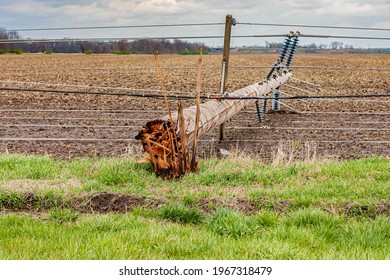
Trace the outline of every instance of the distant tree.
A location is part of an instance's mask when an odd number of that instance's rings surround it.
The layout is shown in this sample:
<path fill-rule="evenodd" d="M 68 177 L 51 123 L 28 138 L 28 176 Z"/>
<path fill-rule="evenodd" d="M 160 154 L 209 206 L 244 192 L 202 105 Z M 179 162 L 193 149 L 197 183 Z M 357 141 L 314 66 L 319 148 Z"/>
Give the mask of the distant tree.
<path fill-rule="evenodd" d="M 283 43 L 278 43 L 265 41 L 266 47 L 267 48 L 281 48 L 283 47 Z"/>
<path fill-rule="evenodd" d="M 334 41 L 330 43 L 331 49 L 335 50 L 338 49 L 342 49 L 344 44 L 345 43 L 341 42 Z"/>
<path fill-rule="evenodd" d="M 130 51 L 142 53 L 151 54 L 157 50 L 161 53 L 169 54 L 174 53 L 180 53 L 186 50 L 189 51 L 199 51 L 200 47 L 206 52 L 209 48 L 203 43 L 191 43 L 179 40 L 161 40 L 143 39 L 130 42 L 126 40 L 104 42 L 78 41 L 68 37 L 58 42 L 34 42 L 31 38 L 31 42 L 19 44 L 12 44 L 11 40 L 19 39 L 22 37 L 16 32 L 8 31 L 4 28 L 0 28 L 0 40 L 10 40 L 10 42 L 0 43 L 0 48 L 9 51 L 17 48 L 21 49 L 25 52 L 47 52 L 45 51 L 60 53 L 83 53 L 88 50 L 92 50 L 93 53 L 112 53 L 113 50 L 118 50 L 122 52 L 128 52 Z M 270 43 L 270 47 L 277 47 L 279 43 Z"/>
<path fill-rule="evenodd" d="M 8 31 L 4 28 L 0 27 L 0 39 L 5 40 L 14 40 L 19 39 L 21 38 L 19 34 L 15 31 Z M 2 43 L 0 44 L 2 49 L 4 49 L 8 51 L 11 49 L 21 48 L 20 47 L 20 45 L 17 46 L 11 42 L 10 43 L 6 42 L 7 43 Z"/>
<path fill-rule="evenodd" d="M 320 44 L 319 47 L 319 49 L 328 49 L 328 45 L 326 44 Z"/>
<path fill-rule="evenodd" d="M 102 45 L 97 42 L 94 42 L 92 48 L 92 52 L 95 53 L 102 53 L 103 51 Z"/>
<path fill-rule="evenodd" d="M 121 40 L 117 42 L 117 49 L 122 52 L 128 52 L 130 50 L 128 41 L 124 40 Z"/>

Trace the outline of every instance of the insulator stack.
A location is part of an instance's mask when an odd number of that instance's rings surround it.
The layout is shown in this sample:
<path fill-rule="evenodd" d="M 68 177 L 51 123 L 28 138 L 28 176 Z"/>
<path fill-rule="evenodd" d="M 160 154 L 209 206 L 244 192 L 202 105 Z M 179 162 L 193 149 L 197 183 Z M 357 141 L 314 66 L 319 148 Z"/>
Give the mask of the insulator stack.
<path fill-rule="evenodd" d="M 273 93 L 272 106 L 272 110 L 277 111 L 281 110 L 280 109 L 280 97 L 281 93 L 277 88 L 276 91 L 275 89 Z"/>
<path fill-rule="evenodd" d="M 292 40 L 291 37 L 287 37 L 289 38 L 285 39 L 284 45 L 282 51 L 281 49 L 280 57 L 279 59 L 280 63 L 283 63 L 285 57 L 289 48 L 291 41 Z"/>
<path fill-rule="evenodd" d="M 282 51 L 281 49 L 279 60 L 276 61 L 272 67 L 269 73 L 266 78 L 266 80 L 269 80 L 276 69 L 277 72 L 281 68 L 277 66 L 280 64 L 282 64 L 285 57 L 289 49 L 292 39 L 293 38 L 289 37 L 285 40 L 283 47 Z"/>
<path fill-rule="evenodd" d="M 280 90 L 276 90 L 278 89 L 274 90 L 274 93 L 272 99 L 272 110 L 277 111 L 281 110 L 280 109 Z"/>
<path fill-rule="evenodd" d="M 290 49 L 289 55 L 287 59 L 286 66 L 288 67 L 290 66 L 294 55 L 296 50 L 297 45 L 299 41 L 299 38 L 297 37 L 296 36 L 293 40 L 292 45 Z"/>
<path fill-rule="evenodd" d="M 268 99 L 264 99 L 263 101 L 263 105 L 262 112 L 264 114 L 266 114 L 267 110 L 267 107 Z"/>
<path fill-rule="evenodd" d="M 259 101 L 258 99 L 255 103 L 257 112 L 258 121 L 261 122 L 262 122 L 261 110 L 260 108 Z"/>
<path fill-rule="evenodd" d="M 258 100 L 255 102 L 256 106 L 258 120 L 260 123 L 264 121 L 265 121 L 265 117 L 264 117 L 266 113 L 267 109 L 267 99 L 264 99 L 263 102 L 263 106 L 260 106 L 259 104 L 259 100 Z"/>

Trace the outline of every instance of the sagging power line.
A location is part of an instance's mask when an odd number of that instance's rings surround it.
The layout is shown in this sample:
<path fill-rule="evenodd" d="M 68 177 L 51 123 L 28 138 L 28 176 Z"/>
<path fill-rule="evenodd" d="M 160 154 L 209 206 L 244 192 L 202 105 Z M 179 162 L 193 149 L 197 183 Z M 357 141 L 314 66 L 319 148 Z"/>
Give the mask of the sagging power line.
<path fill-rule="evenodd" d="M 91 95 L 114 96 L 132 97 L 147 98 L 151 98 L 162 99 L 165 97 L 160 94 L 152 94 L 130 93 L 99 92 L 83 91 L 70 91 L 66 90 L 44 89 L 11 88 L 0 87 L 0 91 L 28 92 L 53 93 L 70 94 Z M 288 96 L 282 96 L 277 99 L 291 100 L 300 99 L 337 99 L 360 98 L 386 98 L 390 97 L 390 93 L 386 93 L 384 94 L 368 94 L 340 95 L 310 95 Z M 221 100 L 271 100 L 275 98 L 266 95 L 262 96 L 236 96 L 227 94 L 223 96 L 215 95 L 203 95 L 199 97 L 205 100 L 209 99 L 216 100 L 214 99 Z M 167 95 L 167 99 L 185 100 L 189 100 L 196 99 L 196 97 L 192 95 Z"/>
<path fill-rule="evenodd" d="M 340 26 L 320 25 L 312 25 L 296 24 L 292 24 L 272 23 L 266 23 L 246 22 L 237 22 L 238 25 L 245 25 L 260 26 L 264 26 L 285 27 L 291 27 L 308 28 L 329 29 L 334 29 L 353 30 L 357 30 L 378 31 L 390 31 L 390 28 L 381 28 L 367 27 L 347 26 Z"/>
<path fill-rule="evenodd" d="M 41 28 L 26 28 L 10 29 L 6 31 L 11 32 L 48 31 L 73 30 L 81 30 L 104 29 L 116 29 L 139 28 L 152 28 L 179 27 L 202 26 L 214 26 L 223 25 L 223 22 L 211 22 L 209 23 L 189 23 L 167 24 L 157 24 L 135 25 L 118 25 L 108 26 L 110 25 L 102 26 L 87 26 L 65 27 L 53 27 L 49 28 L 45 27 Z M 390 28 L 361 27 L 357 26 L 343 26 L 321 25 L 290 24 L 278 23 L 270 23 L 248 22 L 236 22 L 236 24 L 241 25 L 263 26 L 286 27 L 312 28 L 323 29 L 332 29 L 355 30 L 380 31 L 390 31 Z"/>
<path fill-rule="evenodd" d="M 46 43 L 69 42 L 99 42 L 106 41 L 104 42 L 117 41 L 125 41 L 148 40 L 174 40 L 209 39 L 221 39 L 225 37 L 221 35 L 212 35 L 208 36 L 202 35 L 198 35 L 196 36 L 161 36 L 139 37 L 127 37 L 85 38 L 68 38 L 46 39 L 1 39 L 0 44 L 9 43 L 17 44 L 24 43 Z M 370 40 L 390 40 L 390 37 L 381 37 L 359 36 L 337 35 L 315 34 L 300 34 L 300 37 L 311 38 L 322 38 L 345 39 Z M 250 34 L 246 35 L 232 35 L 231 38 L 267 38 L 288 37 L 290 34 Z"/>
<path fill-rule="evenodd" d="M 104 29 L 117 29 L 140 28 L 156 28 L 175 27 L 179 27 L 202 26 L 213 26 L 222 25 L 225 23 L 221 23 L 216 22 L 212 23 L 190 23 L 168 24 L 158 24 L 136 25 L 127 25 L 105 26 L 91 26 L 69 27 L 63 27 L 41 28 L 21 28 L 17 29 L 7 30 L 9 32 L 43 31 L 49 31 L 72 30 L 81 30 Z"/>

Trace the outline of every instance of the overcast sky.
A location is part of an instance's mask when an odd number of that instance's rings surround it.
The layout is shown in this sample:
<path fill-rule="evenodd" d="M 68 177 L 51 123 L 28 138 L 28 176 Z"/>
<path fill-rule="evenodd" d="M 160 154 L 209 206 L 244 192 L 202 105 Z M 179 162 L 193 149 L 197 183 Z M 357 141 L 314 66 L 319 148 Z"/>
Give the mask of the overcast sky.
<path fill-rule="evenodd" d="M 224 22 L 226 14 L 231 14 L 239 22 L 250 22 L 295 24 L 351 26 L 390 28 L 390 0 L 273 0 L 269 1 L 257 0 L 234 0 L 228 1 L 206 0 L 87 0 L 60 0 L 56 1 L 36 0 L 0 0 L 0 27 L 10 29 L 58 27 L 103 26 L 123 25 L 220 22 Z M 84 30 L 18 32 L 24 37 L 36 38 L 91 37 L 121 37 L 223 35 L 223 26 L 191 28 L 187 27 L 126 29 Z M 390 37 L 390 31 L 362 31 L 276 27 L 250 26 L 238 25 L 233 28 L 233 35 L 274 34 L 282 34 L 287 33 L 291 30 L 298 30 L 306 34 L 345 35 L 357 35 L 375 37 Z M 329 43 L 335 40 L 356 46 L 371 47 L 390 47 L 390 41 L 331 39 L 307 39 L 302 42 Z M 264 41 L 283 41 L 283 39 L 271 38 L 267 39 L 239 38 L 232 40 L 232 45 L 264 45 Z M 214 46 L 222 45 L 222 39 L 204 41 L 208 44 Z"/>

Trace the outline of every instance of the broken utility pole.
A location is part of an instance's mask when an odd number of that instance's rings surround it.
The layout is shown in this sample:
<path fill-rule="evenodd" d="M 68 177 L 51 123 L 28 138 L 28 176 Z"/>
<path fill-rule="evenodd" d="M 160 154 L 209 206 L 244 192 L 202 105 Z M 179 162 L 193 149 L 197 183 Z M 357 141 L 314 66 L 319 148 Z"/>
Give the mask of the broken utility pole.
<path fill-rule="evenodd" d="M 175 112 L 170 115 L 165 116 L 158 120 L 148 122 L 140 131 L 136 138 L 141 141 L 145 152 L 145 158 L 152 163 L 157 174 L 167 178 L 180 177 L 183 172 L 178 172 L 179 166 L 172 159 L 183 156 L 183 150 L 188 151 L 187 147 L 183 147 L 183 144 L 188 145 L 193 142 L 195 138 L 195 133 L 199 137 L 206 133 L 213 128 L 223 123 L 237 114 L 245 107 L 255 102 L 255 99 L 224 99 L 220 100 L 212 100 L 200 105 L 199 120 L 199 126 L 196 131 L 196 115 L 197 105 L 184 109 L 181 113 Z M 253 84 L 241 89 L 232 92 L 231 96 L 259 97 L 263 96 L 282 85 L 292 76 L 291 72 L 286 71 L 279 74 L 275 74 L 270 80 Z M 179 120 L 179 126 L 171 125 L 171 119 L 175 120 Z M 177 144 L 171 139 L 170 135 L 176 135 Z M 185 126 L 185 133 L 182 131 Z M 173 157 L 166 157 L 171 154 Z"/>
<path fill-rule="evenodd" d="M 145 154 L 145 159 L 153 165 L 156 174 L 165 178 L 177 178 L 183 175 L 188 171 L 197 171 L 196 156 L 197 138 L 214 128 L 220 126 L 219 140 L 224 140 L 224 123 L 237 114 L 244 108 L 256 102 L 255 97 L 265 98 L 263 103 L 267 105 L 267 95 L 288 81 L 292 74 L 289 69 L 298 39 L 299 32 L 287 34 L 288 40 L 281 54 L 281 59 L 275 63 L 267 77 L 263 82 L 256 83 L 230 93 L 226 94 L 226 83 L 228 71 L 231 27 L 235 22 L 231 15 L 226 15 L 225 36 L 220 92 L 222 96 L 200 104 L 200 75 L 202 60 L 201 55 L 198 64 L 196 105 L 188 108 L 183 109 L 181 101 L 177 112 L 171 113 L 168 103 L 162 75 L 158 62 L 158 58 L 156 55 L 156 64 L 165 101 L 168 111 L 167 115 L 158 120 L 150 121 L 142 127 L 136 138 L 141 141 Z M 289 52 L 286 66 L 281 64 L 288 50 Z M 293 47 L 289 47 L 292 36 L 294 38 Z M 274 107 L 278 105 L 275 95 Z M 191 155 L 188 146 L 192 143 Z M 236 97 L 247 97 L 241 99 Z"/>

